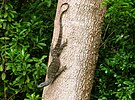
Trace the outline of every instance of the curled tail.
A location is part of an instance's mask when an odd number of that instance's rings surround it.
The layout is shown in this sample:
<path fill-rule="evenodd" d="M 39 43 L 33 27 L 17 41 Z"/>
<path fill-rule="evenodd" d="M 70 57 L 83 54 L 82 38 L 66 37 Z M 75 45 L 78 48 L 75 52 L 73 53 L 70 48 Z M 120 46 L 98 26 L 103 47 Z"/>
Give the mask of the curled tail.
<path fill-rule="evenodd" d="M 40 83 L 37 87 L 39 88 L 47 86 L 52 83 L 52 80 L 47 80 L 47 81 Z"/>
<path fill-rule="evenodd" d="M 61 6 L 62 9 L 62 6 L 67 5 L 67 8 L 61 12 L 59 22 L 60 27 L 58 40 L 56 46 L 54 47 L 59 48 L 60 47 L 62 38 L 62 29 L 63 31 L 62 24 L 62 17 L 64 13 L 68 10 L 69 6 L 69 4 L 67 3 L 63 3 Z"/>

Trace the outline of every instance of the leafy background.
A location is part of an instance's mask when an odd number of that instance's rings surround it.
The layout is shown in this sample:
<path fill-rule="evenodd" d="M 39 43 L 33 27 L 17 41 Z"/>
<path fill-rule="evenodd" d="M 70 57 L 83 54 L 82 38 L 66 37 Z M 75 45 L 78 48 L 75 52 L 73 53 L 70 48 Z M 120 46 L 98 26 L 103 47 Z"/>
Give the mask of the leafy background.
<path fill-rule="evenodd" d="M 0 3 L 0 64 L 0 99 L 11 100 L 40 100 L 42 93 L 42 89 L 37 88 L 37 84 L 43 81 L 46 73 L 47 65 L 49 50 L 53 29 L 53 24 L 54 20 L 57 1 L 55 0 L 26 0 L 9 0 L 1 0 Z M 102 41 L 99 54 L 100 54 L 95 75 L 95 76 L 91 98 L 91 100 L 134 100 L 135 96 L 135 73 L 134 75 L 135 69 L 135 32 L 135 0 L 104 0 L 103 4 L 107 7 L 107 12 L 104 19 L 104 24 L 102 30 L 103 32 L 102 37 Z"/>
<path fill-rule="evenodd" d="M 107 6 L 107 12 L 105 16 L 103 29 L 102 30 L 103 32 L 102 37 L 102 41 L 100 50 L 100 54 L 97 67 L 95 76 L 95 80 L 91 98 L 91 100 L 135 100 L 135 50 L 135 1 L 133 0 L 104 0 L 103 4 Z"/>
<path fill-rule="evenodd" d="M 4 0 L 0 2 L 1 6 L 0 7 L 0 77 L 1 75 L 0 82 L 0 99 L 9 100 L 17 100 L 21 99 L 22 100 L 26 99 L 31 100 L 36 100 L 41 99 L 42 89 L 37 88 L 37 86 L 40 82 L 44 81 L 47 65 L 48 56 L 52 32 L 53 32 L 53 24 L 56 6 L 56 1 L 51 2 L 50 0 L 30 0 L 26 2 L 25 0 L 14 0 L 10 1 L 8 0 Z"/>

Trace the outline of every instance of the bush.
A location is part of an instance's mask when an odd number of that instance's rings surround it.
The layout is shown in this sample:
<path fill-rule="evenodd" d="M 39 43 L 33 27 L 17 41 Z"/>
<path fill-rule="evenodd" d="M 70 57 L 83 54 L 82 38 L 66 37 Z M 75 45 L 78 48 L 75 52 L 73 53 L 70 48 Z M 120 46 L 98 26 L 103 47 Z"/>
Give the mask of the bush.
<path fill-rule="evenodd" d="M 4 0 L 1 4 L 0 13 L 0 32 L 1 30 L 0 39 L 0 76 L 1 74 L 0 83 L 0 99 L 9 99 L 11 100 L 20 99 L 24 100 L 25 97 L 27 92 L 27 98 L 34 97 L 38 98 L 34 100 L 40 99 L 39 98 L 38 94 L 42 92 L 41 89 L 37 88 L 37 86 L 40 82 L 44 81 L 45 73 L 46 73 L 47 59 L 51 37 L 53 26 L 54 13 L 55 5 L 51 4 L 51 2 L 46 0 L 38 0 L 34 2 L 30 1 L 26 4 L 25 3 L 21 4 L 24 6 L 16 5 L 20 3 L 18 2 L 20 1 L 10 1 L 8 2 Z M 52 7 L 51 9 L 49 8 Z M 49 13 L 47 12 L 50 11 Z"/>
<path fill-rule="evenodd" d="M 135 34 L 134 36 L 135 28 L 135 8 L 134 10 L 135 5 L 135 1 L 133 0 L 107 0 L 103 3 L 107 4 L 107 12 L 105 16 L 105 20 L 104 21 L 105 23 L 103 27 L 103 32 L 102 39 L 103 41 L 101 45 L 100 51 L 100 55 L 97 70 L 96 68 L 95 82 L 92 93 L 93 93 L 91 99 L 95 100 L 96 97 L 99 100 L 134 100 L 135 96 L 135 73 L 134 75 L 135 69 L 135 44 L 134 46 L 135 40 Z"/>

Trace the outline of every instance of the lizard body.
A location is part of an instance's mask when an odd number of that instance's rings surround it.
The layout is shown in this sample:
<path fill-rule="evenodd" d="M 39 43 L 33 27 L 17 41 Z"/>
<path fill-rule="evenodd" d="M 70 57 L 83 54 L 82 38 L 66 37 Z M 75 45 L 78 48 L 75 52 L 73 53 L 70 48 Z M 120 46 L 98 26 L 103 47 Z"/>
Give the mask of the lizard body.
<path fill-rule="evenodd" d="M 48 79 L 44 82 L 40 83 L 37 87 L 42 87 L 47 86 L 52 83 L 53 83 L 53 82 L 66 68 L 66 66 L 62 66 L 64 67 L 60 68 L 61 63 L 60 62 L 60 58 L 59 57 L 63 49 L 63 48 L 67 46 L 67 40 L 65 43 L 61 44 L 62 38 L 62 15 L 68 10 L 69 6 L 69 4 L 67 3 L 65 3 L 61 5 L 61 9 L 63 5 L 67 5 L 67 8 L 63 11 L 61 12 L 60 17 L 60 21 L 59 26 L 60 24 L 59 36 L 56 44 L 54 48 L 51 46 L 51 52 L 52 60 L 48 68 Z"/>

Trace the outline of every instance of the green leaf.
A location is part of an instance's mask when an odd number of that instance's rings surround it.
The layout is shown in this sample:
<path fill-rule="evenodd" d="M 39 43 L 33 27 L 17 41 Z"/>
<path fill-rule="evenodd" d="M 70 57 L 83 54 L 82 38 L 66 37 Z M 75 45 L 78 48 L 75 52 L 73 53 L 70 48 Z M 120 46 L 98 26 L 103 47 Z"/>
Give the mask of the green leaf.
<path fill-rule="evenodd" d="M 39 45 L 36 46 L 39 47 L 41 49 L 43 49 L 43 47 Z"/>
<path fill-rule="evenodd" d="M 11 13 L 16 14 L 17 12 L 12 10 Z"/>
<path fill-rule="evenodd" d="M 1 76 L 2 80 L 5 80 L 6 76 L 5 72 L 3 72 Z"/>
<path fill-rule="evenodd" d="M 4 17 L 5 18 L 9 15 L 7 14 L 9 13 L 5 12 Z"/>
<path fill-rule="evenodd" d="M 26 74 L 26 71 L 23 71 L 23 76 L 27 75 Z"/>
<path fill-rule="evenodd" d="M 46 46 L 46 44 L 44 43 L 37 43 L 42 46 Z"/>
<path fill-rule="evenodd" d="M 30 54 L 27 54 L 25 57 L 25 62 L 30 56 Z"/>
<path fill-rule="evenodd" d="M 5 37 L 1 37 L 0 40 L 9 40 L 11 38 Z"/>
<path fill-rule="evenodd" d="M 22 34 L 28 29 L 25 29 L 21 31 L 20 34 Z"/>
<path fill-rule="evenodd" d="M 25 52 L 24 48 L 23 50 L 22 48 L 22 54 L 24 57 Z"/>
<path fill-rule="evenodd" d="M 47 0 L 44 2 L 46 2 L 48 7 L 52 6 L 51 5 L 51 0 Z"/>
<path fill-rule="evenodd" d="M 0 21 L 2 24 L 5 20 L 4 19 L 0 19 Z"/>
<path fill-rule="evenodd" d="M 123 83 L 126 85 L 131 85 L 134 84 L 130 81 L 124 81 Z"/>
<path fill-rule="evenodd" d="M 6 29 L 6 23 L 4 21 L 3 25 L 3 29 Z"/>
<path fill-rule="evenodd" d="M 0 28 L 2 28 L 2 25 L 0 23 Z"/>
<path fill-rule="evenodd" d="M 28 75 L 27 76 L 26 84 L 27 83 L 31 82 L 30 81 L 30 79 Z"/>
<path fill-rule="evenodd" d="M 9 9 L 8 5 L 5 5 L 5 10 L 8 10 Z"/>
<path fill-rule="evenodd" d="M 41 59 L 42 60 L 43 60 L 48 57 L 45 55 L 43 55 Z"/>
<path fill-rule="evenodd" d="M 12 20 L 12 19 L 9 15 L 8 17 L 8 21 L 11 22 Z"/>
<path fill-rule="evenodd" d="M 4 66 L 0 65 L 0 71 L 3 71 L 3 67 Z"/>

